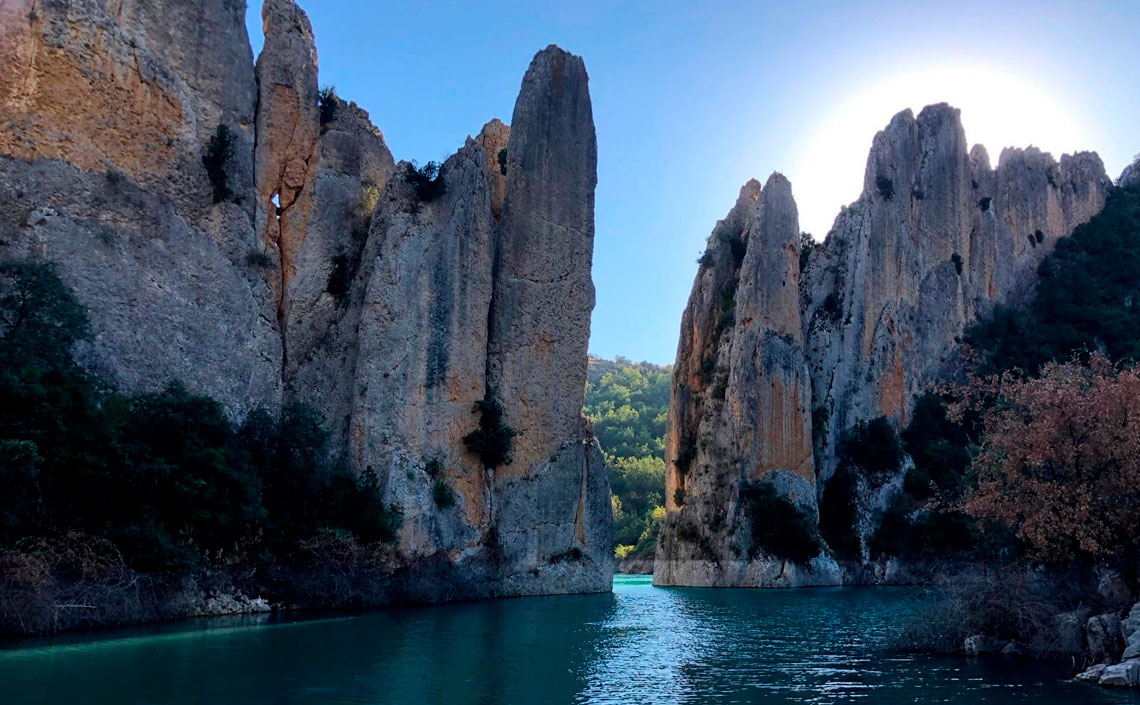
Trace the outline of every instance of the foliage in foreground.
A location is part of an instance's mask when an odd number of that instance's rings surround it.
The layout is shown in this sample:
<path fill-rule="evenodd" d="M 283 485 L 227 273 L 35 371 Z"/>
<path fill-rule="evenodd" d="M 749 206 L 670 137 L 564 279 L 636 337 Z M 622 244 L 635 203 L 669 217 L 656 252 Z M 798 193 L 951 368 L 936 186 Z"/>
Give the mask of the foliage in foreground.
<path fill-rule="evenodd" d="M 996 389 L 985 392 L 999 399 L 984 415 L 984 444 L 974 463 L 979 483 L 967 496 L 964 508 L 976 517 L 996 520 L 1014 528 L 1034 559 L 1048 563 L 1112 561 L 1135 556 L 1140 545 L 1140 420 L 1136 405 L 1140 395 L 1140 369 L 1118 367 L 1096 352 L 1085 365 L 1075 361 L 1063 364 L 1045 363 L 1037 379 L 1009 373 L 996 380 Z"/>
<path fill-rule="evenodd" d="M 393 540 L 400 521 L 399 512 L 382 504 L 374 472 L 357 477 L 327 461 L 327 436 L 318 413 L 301 405 L 287 406 L 280 417 L 256 410 L 239 427 L 232 424 L 218 401 L 191 394 L 177 382 L 156 393 L 126 396 L 74 364 L 69 350 L 90 334 L 86 313 L 49 263 L 26 260 L 0 263 L 0 484 L 0 549 L 21 550 L 76 534 L 107 542 L 128 569 L 148 573 L 179 573 L 244 557 L 261 561 L 288 560 L 299 542 L 329 529 L 344 532 L 364 544 Z"/>

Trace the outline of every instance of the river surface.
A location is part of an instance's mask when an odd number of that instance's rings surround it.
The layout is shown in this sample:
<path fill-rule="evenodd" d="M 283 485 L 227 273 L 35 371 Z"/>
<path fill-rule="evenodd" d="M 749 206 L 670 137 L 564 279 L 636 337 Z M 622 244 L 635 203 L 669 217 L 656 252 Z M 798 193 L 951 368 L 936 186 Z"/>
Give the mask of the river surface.
<path fill-rule="evenodd" d="M 640 703 L 929 703 L 1140 704 L 1140 696 L 1066 682 L 1064 668 L 1007 661 L 901 656 L 885 650 L 899 617 L 911 608 L 913 592 L 890 588 L 849 588 L 794 590 L 654 589 L 646 577 L 618 575 L 611 595 L 515 599 L 302 619 L 258 618 L 218 619 L 9 644 L 0 650 L 0 703 L 228 704 L 349 703 L 419 704 Z"/>

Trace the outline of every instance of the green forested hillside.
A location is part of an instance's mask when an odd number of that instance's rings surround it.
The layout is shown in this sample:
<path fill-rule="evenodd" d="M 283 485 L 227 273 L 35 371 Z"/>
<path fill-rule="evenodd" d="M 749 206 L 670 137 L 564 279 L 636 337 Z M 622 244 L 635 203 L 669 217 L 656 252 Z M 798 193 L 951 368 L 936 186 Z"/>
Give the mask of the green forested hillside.
<path fill-rule="evenodd" d="M 620 356 L 614 361 L 591 358 L 586 389 L 585 412 L 606 455 L 614 510 L 616 547 L 635 546 L 638 553 L 652 549 L 656 539 L 655 528 L 663 513 L 664 475 L 664 441 L 665 421 L 669 400 L 671 367 L 632 362 Z M 627 554 L 631 549 L 619 549 L 619 554 Z"/>

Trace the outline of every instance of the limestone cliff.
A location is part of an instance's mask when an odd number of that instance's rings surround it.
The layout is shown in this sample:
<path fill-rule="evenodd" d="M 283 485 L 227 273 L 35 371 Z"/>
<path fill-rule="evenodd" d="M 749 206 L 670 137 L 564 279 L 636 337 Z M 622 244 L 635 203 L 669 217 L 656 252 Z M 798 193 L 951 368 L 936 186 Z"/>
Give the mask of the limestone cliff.
<path fill-rule="evenodd" d="M 0 257 L 35 255 L 59 262 L 61 274 L 90 312 L 96 336 L 80 353 L 86 362 L 130 390 L 153 389 L 179 379 L 192 391 L 215 396 L 237 417 L 259 404 L 279 405 L 281 342 L 276 331 L 274 302 L 261 271 L 247 259 L 258 245 L 252 225 L 254 116 L 257 104 L 252 55 L 244 27 L 244 3 L 239 0 L 206 0 L 202 2 L 17 0 L 0 8 Z M 229 136 L 224 156 L 227 198 L 217 199 L 202 158 L 221 125 Z"/>
<path fill-rule="evenodd" d="M 129 392 L 154 390 L 174 380 L 221 401 L 236 420 L 256 407 L 305 402 L 322 412 L 333 436 L 333 453 L 353 470 L 377 472 L 385 501 L 401 507 L 399 599 L 429 600 L 608 589 L 612 570 L 609 493 L 601 452 L 581 414 L 594 289 L 591 279 L 596 148 L 587 77 L 583 60 L 553 46 L 537 54 L 524 78 L 510 127 L 495 119 L 444 163 L 435 182 L 394 158 L 366 112 L 335 95 L 319 95 L 318 61 L 311 24 L 293 0 L 266 0 L 263 6 L 264 48 L 254 64 L 240 0 L 17 0 L 0 5 L 0 257 L 38 256 L 59 262 L 62 275 L 90 311 L 95 335 L 82 360 Z M 482 422 L 476 403 L 493 399 L 515 436 L 510 461 L 488 469 L 463 440 Z"/>
<path fill-rule="evenodd" d="M 683 318 L 667 435 L 667 520 L 658 546 L 655 579 L 660 584 L 783 585 L 838 583 L 842 578 L 833 561 L 822 554 L 806 565 L 778 560 L 751 547 L 742 493 L 757 482 L 766 480 L 812 515 L 835 464 L 835 448 L 841 434 L 857 422 L 883 416 L 903 427 L 915 398 L 945 372 L 962 331 L 996 302 L 1011 301 L 1030 293 L 1037 265 L 1058 240 L 1102 209 L 1110 183 L 1096 154 L 1065 155 L 1059 163 L 1037 149 L 1005 150 L 995 170 L 980 146 L 969 152 L 957 109 L 935 104 L 916 117 L 906 110 L 874 138 L 860 199 L 842 211 L 824 242 L 799 257 L 799 236 L 789 184 L 776 174 L 756 197 L 755 181 L 748 184 L 728 219 L 714 230 Z"/>
<path fill-rule="evenodd" d="M 596 149 L 584 63 L 552 46 L 537 55 L 525 77 L 510 128 L 495 120 L 442 165 L 437 179 L 430 183 L 409 164 L 401 164 L 382 192 L 373 214 L 370 233 L 348 292 L 345 313 L 328 343 L 352 360 L 352 387 L 347 390 L 347 452 L 351 465 L 381 474 L 386 497 L 406 510 L 400 545 L 412 557 L 441 559 L 467 581 L 466 590 L 475 594 L 523 594 L 607 590 L 611 572 L 608 486 L 600 451 L 581 415 L 590 314 L 594 303 L 591 277 Z M 486 398 L 502 406 L 504 423 L 517 431 L 509 463 L 486 468 L 463 440 L 481 423 L 475 404 Z M 432 497 L 438 484 L 454 495 L 455 506 Z"/>

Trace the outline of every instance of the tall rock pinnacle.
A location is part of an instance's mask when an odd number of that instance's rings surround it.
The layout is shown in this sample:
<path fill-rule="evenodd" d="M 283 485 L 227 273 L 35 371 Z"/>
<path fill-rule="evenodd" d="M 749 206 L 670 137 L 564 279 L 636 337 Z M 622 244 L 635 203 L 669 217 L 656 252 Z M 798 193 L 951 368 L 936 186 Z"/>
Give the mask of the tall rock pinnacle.
<path fill-rule="evenodd" d="M 586 70 L 582 59 L 552 45 L 536 55 L 525 76 L 514 111 L 506 157 L 506 193 L 498 248 L 488 356 L 488 389 L 502 401 L 508 422 L 530 429 L 517 440 L 514 468 L 523 469 L 550 456 L 563 440 L 577 432 L 584 393 L 591 314 L 595 301 L 591 273 L 593 249 L 597 150 Z"/>
<path fill-rule="evenodd" d="M 1036 267 L 1057 241 L 1102 209 L 1110 183 L 1096 154 L 1065 155 L 1059 163 L 1036 149 L 1004 151 L 995 170 L 980 146 L 969 153 L 958 110 L 944 104 L 926 107 L 916 118 L 909 110 L 899 113 L 874 139 L 859 200 L 841 212 L 825 242 L 800 252 L 794 204 L 787 181 L 775 175 L 758 195 L 751 181 L 730 215 L 713 233 L 683 318 L 667 428 L 666 459 L 667 519 L 661 530 L 654 577 L 658 584 L 769 586 L 837 584 L 845 578 L 827 552 L 801 563 L 774 558 L 752 543 L 753 523 L 761 520 L 743 497 L 759 483 L 769 483 L 815 521 L 818 500 L 834 471 L 839 438 L 856 423 L 884 416 L 898 428 L 905 426 L 916 398 L 942 375 L 963 329 L 994 305 L 1028 295 Z"/>
<path fill-rule="evenodd" d="M 320 113 L 318 102 L 318 73 L 315 42 L 308 18 L 293 0 L 266 0 L 262 8 L 265 43 L 257 61 L 258 107 L 256 123 L 257 145 L 255 156 L 256 201 L 255 226 L 267 248 L 277 256 L 277 273 L 271 285 L 279 297 L 278 325 L 285 327 L 287 319 L 285 300 L 286 287 L 296 273 L 295 260 L 304 240 L 313 198 L 319 157 Z"/>
<path fill-rule="evenodd" d="M 581 415 L 592 304 L 593 196 L 596 179 L 596 145 L 583 60 L 552 46 L 537 55 L 524 79 L 511 128 L 494 119 L 440 166 L 438 178 L 430 183 L 408 163 L 397 165 L 378 196 L 365 243 L 352 258 L 339 308 L 327 327 L 312 329 L 307 343 L 290 349 L 291 393 L 324 407 L 327 418 L 346 420 L 338 437 L 350 466 L 379 473 L 386 500 L 404 508 L 401 549 L 412 561 L 443 558 L 467 596 L 607 590 L 612 569 L 608 486 L 602 456 Z M 483 421 L 475 405 L 487 398 L 502 406 L 502 423 L 515 429 L 509 461 L 489 469 L 464 441 Z M 455 493 L 455 506 L 438 505 L 431 494 L 441 484 Z M 291 319 L 288 340 L 305 324 Z"/>

